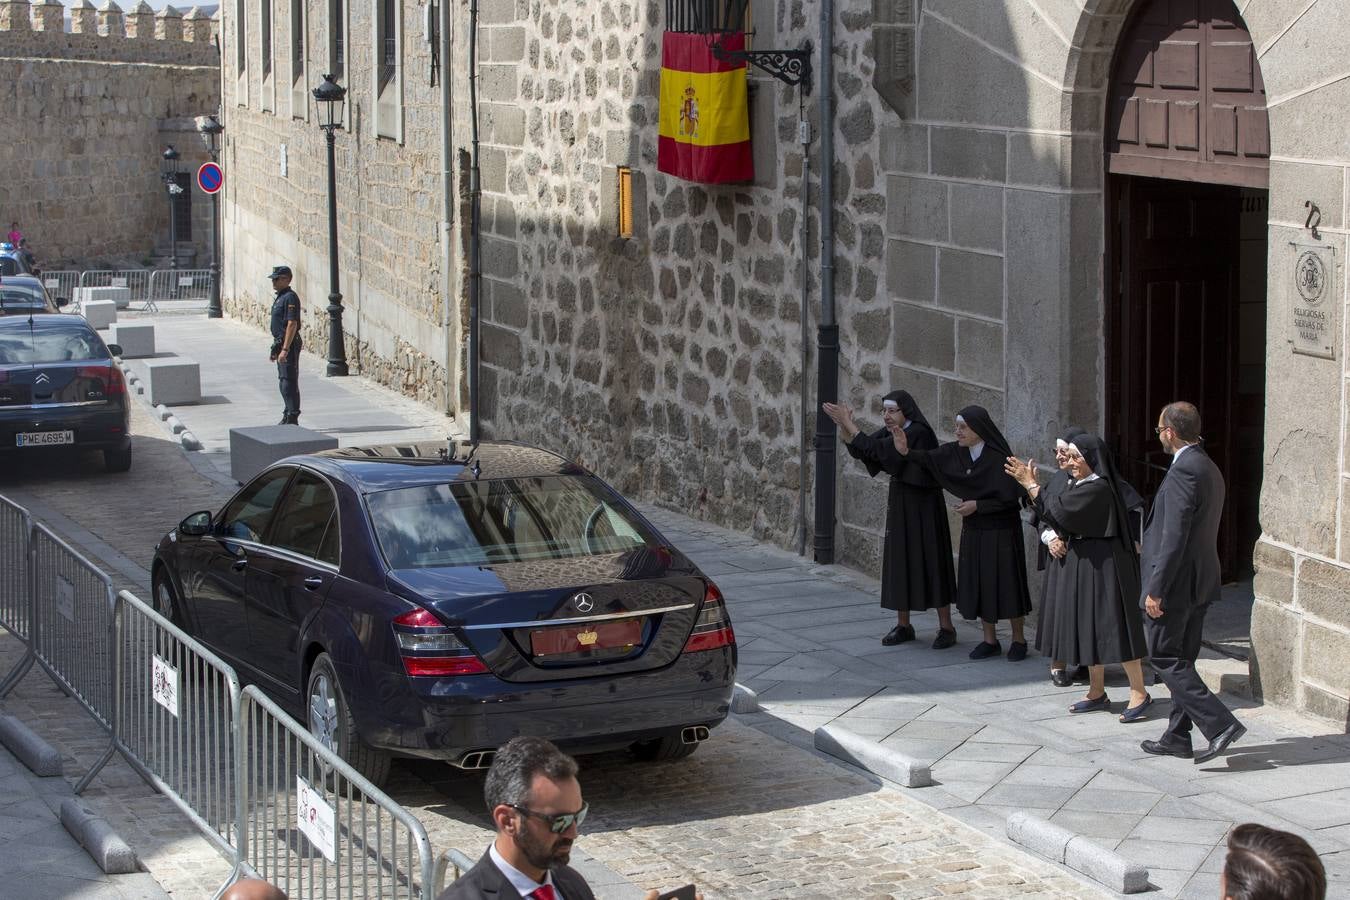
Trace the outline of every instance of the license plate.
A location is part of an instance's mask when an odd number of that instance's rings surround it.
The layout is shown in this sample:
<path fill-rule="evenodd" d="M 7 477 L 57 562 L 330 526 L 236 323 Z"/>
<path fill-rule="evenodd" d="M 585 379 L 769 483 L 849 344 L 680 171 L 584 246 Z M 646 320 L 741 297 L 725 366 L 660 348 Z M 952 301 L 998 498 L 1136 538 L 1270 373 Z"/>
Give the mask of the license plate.
<path fill-rule="evenodd" d="M 20 447 L 74 444 L 74 431 L 67 430 L 65 431 L 53 431 L 20 433 L 16 434 L 16 446 Z"/>
<path fill-rule="evenodd" d="M 620 649 L 636 646 L 641 640 L 642 626 L 640 618 L 625 620 L 536 630 L 531 633 L 531 646 L 533 654 L 538 657 L 600 649 Z"/>

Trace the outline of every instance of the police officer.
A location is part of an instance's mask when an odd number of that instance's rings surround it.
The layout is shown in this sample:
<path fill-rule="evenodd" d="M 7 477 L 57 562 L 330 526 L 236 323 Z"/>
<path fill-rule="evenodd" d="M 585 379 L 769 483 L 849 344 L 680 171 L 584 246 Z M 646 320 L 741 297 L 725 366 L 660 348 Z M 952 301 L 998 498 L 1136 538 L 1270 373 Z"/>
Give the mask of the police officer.
<path fill-rule="evenodd" d="M 283 416 L 279 424 L 297 424 L 300 413 L 300 398 L 298 382 L 301 341 L 299 332 L 300 318 L 300 297 L 291 289 L 292 271 L 287 265 L 277 265 L 269 276 L 276 294 L 271 313 L 270 329 L 273 339 L 269 359 L 276 362 L 280 389 L 284 404 Z"/>

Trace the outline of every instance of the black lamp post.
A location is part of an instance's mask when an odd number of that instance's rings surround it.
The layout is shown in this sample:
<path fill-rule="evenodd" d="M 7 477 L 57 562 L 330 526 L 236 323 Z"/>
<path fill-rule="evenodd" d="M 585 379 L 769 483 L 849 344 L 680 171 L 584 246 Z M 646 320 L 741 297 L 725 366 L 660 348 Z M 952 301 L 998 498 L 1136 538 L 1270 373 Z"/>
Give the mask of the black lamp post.
<path fill-rule="evenodd" d="M 347 376 L 348 372 L 343 335 L 342 317 L 343 311 L 339 282 L 336 189 L 335 154 L 335 131 L 341 127 L 346 90 L 335 82 L 331 74 L 325 74 L 320 85 L 312 91 L 318 111 L 319 124 L 326 137 L 328 164 L 328 207 L 330 288 L 328 312 L 330 320 L 326 375 L 332 376 Z"/>
<path fill-rule="evenodd" d="M 169 226 L 171 246 L 171 256 L 170 269 L 176 268 L 177 261 L 176 246 L 176 198 L 184 191 L 178 181 L 180 155 L 172 145 L 167 145 L 161 154 L 162 160 L 162 176 L 164 181 L 169 202 Z"/>
<path fill-rule="evenodd" d="M 210 293 L 207 313 L 209 318 L 221 318 L 223 314 L 220 295 L 219 191 L 211 195 L 212 205 L 212 254 L 210 266 Z M 215 115 L 198 117 L 197 126 L 212 162 L 219 163 L 219 143 L 224 128 Z"/>

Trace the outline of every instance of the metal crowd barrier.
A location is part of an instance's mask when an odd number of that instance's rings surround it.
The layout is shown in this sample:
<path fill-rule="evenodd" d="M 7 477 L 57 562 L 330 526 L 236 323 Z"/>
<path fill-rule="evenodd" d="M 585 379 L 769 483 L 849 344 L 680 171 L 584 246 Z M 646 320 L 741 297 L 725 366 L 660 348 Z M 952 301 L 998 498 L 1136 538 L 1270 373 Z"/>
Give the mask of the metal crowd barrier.
<path fill-rule="evenodd" d="M 158 302 L 166 302 L 196 300 L 208 300 L 211 294 L 212 272 L 208 269 L 172 269 L 152 271 L 147 295 L 145 311 L 152 312 L 158 311 Z"/>
<path fill-rule="evenodd" d="M 130 302 L 145 302 L 147 299 L 151 270 L 139 270 L 86 270 L 81 272 L 78 287 L 124 287 L 130 289 Z"/>
<path fill-rule="evenodd" d="M 0 495 L 0 625 L 21 641 L 25 649 L 24 656 L 0 682 L 0 698 L 4 697 L 12 686 L 18 682 L 32 665 L 31 624 L 30 541 L 33 520 L 27 510 Z"/>
<path fill-rule="evenodd" d="M 451 848 L 442 852 L 436 861 L 433 876 L 433 897 L 439 895 L 449 883 L 459 879 L 464 873 L 473 868 L 476 862 L 457 848 Z M 452 869 L 455 876 L 447 881 L 447 875 Z"/>
<path fill-rule="evenodd" d="M 54 297 L 62 297 L 73 301 L 75 294 L 75 288 L 79 286 L 80 272 L 73 270 L 44 270 L 41 275 L 41 279 L 48 292 Z"/>
<path fill-rule="evenodd" d="M 245 800 L 241 844 L 243 870 L 271 881 L 293 898 L 348 896 L 367 898 L 434 898 L 434 863 L 429 840 L 421 822 L 378 789 L 254 686 L 244 689 L 240 726 L 239 750 Z"/>

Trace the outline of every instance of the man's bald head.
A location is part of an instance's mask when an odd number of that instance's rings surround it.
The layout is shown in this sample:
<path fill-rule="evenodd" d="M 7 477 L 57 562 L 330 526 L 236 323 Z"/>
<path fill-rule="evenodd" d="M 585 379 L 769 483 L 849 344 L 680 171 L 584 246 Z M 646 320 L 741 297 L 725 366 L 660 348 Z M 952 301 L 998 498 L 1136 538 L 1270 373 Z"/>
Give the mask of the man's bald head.
<path fill-rule="evenodd" d="M 1178 440 L 1187 444 L 1195 443 L 1200 440 L 1201 426 L 1200 415 L 1197 408 L 1191 403 L 1184 401 L 1177 401 L 1167 405 L 1162 411 L 1160 418 L 1161 424 L 1170 428 Z"/>
<path fill-rule="evenodd" d="M 223 894 L 220 900 L 287 900 L 287 895 L 269 882 L 259 879 L 243 879 L 234 883 Z"/>

